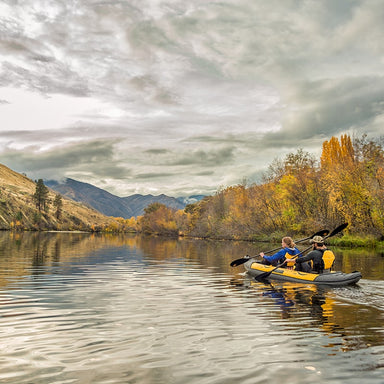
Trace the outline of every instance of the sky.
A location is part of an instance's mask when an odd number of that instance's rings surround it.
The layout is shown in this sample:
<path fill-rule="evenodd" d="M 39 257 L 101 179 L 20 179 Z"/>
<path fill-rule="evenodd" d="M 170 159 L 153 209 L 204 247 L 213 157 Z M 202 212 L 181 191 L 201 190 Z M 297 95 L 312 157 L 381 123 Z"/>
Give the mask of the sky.
<path fill-rule="evenodd" d="M 68 177 L 94 185 L 122 197 L 134 194 L 164 194 L 176 197 L 197 194 L 213 194 L 220 189 L 242 183 L 257 183 L 273 161 L 301 149 L 319 158 L 323 142 L 333 136 L 366 134 L 373 139 L 383 136 L 384 110 L 384 4 L 382 0 L 68 0 L 2 0 L 0 6 L 0 163 L 33 179 L 63 179 Z"/>

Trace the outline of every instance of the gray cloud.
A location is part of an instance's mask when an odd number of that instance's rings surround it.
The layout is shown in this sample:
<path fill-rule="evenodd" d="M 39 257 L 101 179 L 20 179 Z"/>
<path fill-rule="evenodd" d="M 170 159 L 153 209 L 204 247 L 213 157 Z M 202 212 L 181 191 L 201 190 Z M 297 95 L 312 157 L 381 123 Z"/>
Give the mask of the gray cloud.
<path fill-rule="evenodd" d="M 171 173 L 160 173 L 152 172 L 154 173 L 150 173 L 136 174 L 134 177 L 138 179 L 146 179 L 144 180 L 151 179 L 156 179 L 175 176 Z"/>
<path fill-rule="evenodd" d="M 40 153 L 37 147 L 28 148 L 25 150 L 8 150 L 3 152 L 0 156 L 0 161 L 6 164 L 12 163 L 16 171 L 27 173 L 32 178 L 38 178 L 45 174 L 45 178 L 56 178 L 68 175 L 67 171 L 85 175 L 90 173 L 101 178 L 106 176 L 119 179 L 123 179 L 129 177 L 131 173 L 129 169 L 119 166 L 114 160 L 114 146 L 115 142 L 92 141 L 87 143 L 78 143 L 49 150 Z"/>
<path fill-rule="evenodd" d="M 172 162 L 170 162 L 170 165 L 193 165 L 205 167 L 219 167 L 225 164 L 231 163 L 234 159 L 233 148 L 227 147 L 228 148 L 215 149 L 217 148 L 212 149 L 212 147 L 209 151 L 200 149 L 184 154 L 180 157 Z"/>
<path fill-rule="evenodd" d="M 384 117 L 383 108 L 384 84 L 382 76 L 384 49 L 382 43 L 384 9 L 380 0 L 323 1 L 237 0 L 206 1 L 152 0 L 111 1 L 3 0 L 0 6 L 1 57 L 0 72 L 0 161 L 18 171 L 44 178 L 71 177 L 100 186 L 120 195 L 154 192 L 171 194 L 211 193 L 220 186 L 239 183 L 244 177 L 255 181 L 272 160 L 300 148 L 318 154 L 323 141 L 343 133 L 362 132 L 375 137 L 381 134 Z"/>

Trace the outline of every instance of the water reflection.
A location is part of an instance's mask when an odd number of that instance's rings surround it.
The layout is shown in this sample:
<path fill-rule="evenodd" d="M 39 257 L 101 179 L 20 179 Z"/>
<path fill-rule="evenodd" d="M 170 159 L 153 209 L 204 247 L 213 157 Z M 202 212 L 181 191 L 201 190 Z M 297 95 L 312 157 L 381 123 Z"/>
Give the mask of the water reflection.
<path fill-rule="evenodd" d="M 243 242 L 223 241 L 205 241 L 189 239 L 161 239 L 153 237 L 105 234 L 69 233 L 58 233 L 0 232 L 0 263 L 6 263 L 10 261 L 9 257 L 21 256 L 25 262 L 24 268 L 30 261 L 37 267 L 72 259 L 77 258 L 87 257 L 95 250 L 113 246 L 118 247 L 127 247 L 139 250 L 144 255 L 151 258 L 164 259 L 182 258 L 198 262 L 205 267 L 214 268 L 226 273 L 235 273 L 243 269 L 230 268 L 229 264 L 233 259 L 241 257 L 247 254 L 256 254 L 272 245 Z M 373 279 L 382 279 L 384 275 L 384 258 L 371 250 L 360 249 L 356 250 L 334 249 L 336 254 L 335 269 L 347 272 L 358 270 L 362 272 L 364 278 Z"/>
<path fill-rule="evenodd" d="M 72 382 L 112 383 L 133 382 L 141 384 L 152 382 L 182 383 L 271 382 L 290 383 L 287 370 L 297 384 L 309 382 L 317 383 L 360 382 L 374 383 L 380 375 L 384 352 L 384 335 L 382 331 L 384 316 L 384 284 L 379 278 L 383 265 L 382 258 L 369 252 L 336 251 L 338 268 L 348 272 L 356 269 L 365 271 L 358 286 L 332 289 L 326 289 L 311 285 L 276 282 L 258 282 L 248 277 L 242 267 L 230 268 L 230 262 L 246 254 L 257 254 L 266 245 L 238 242 L 163 239 L 152 237 L 74 233 L 19 233 L 1 232 L 0 237 L 0 342 L 5 352 L 1 364 L 0 382 L 22 383 L 37 382 Z M 368 378 L 352 370 L 375 372 Z M 304 367 L 315 367 L 312 374 Z M 257 356 L 258 364 L 249 356 Z M 4 381 L 13 376 L 15 380 Z"/>
<path fill-rule="evenodd" d="M 84 262 L 91 257 L 93 262 L 99 257 L 104 249 L 112 250 L 110 248 L 135 250 L 139 258 L 144 258 L 150 262 L 176 259 L 181 260 L 193 261 L 205 268 L 210 268 L 222 272 L 231 273 L 228 260 L 239 252 L 244 253 L 252 252 L 255 246 L 248 243 L 222 242 L 206 242 L 197 240 L 183 239 L 179 241 L 172 239 L 161 239 L 154 237 L 122 235 L 76 233 L 56 233 L 24 232 L 20 233 L 6 232 L 0 232 L 0 264 L 1 276 L 0 285 L 6 285 L 7 278 L 14 279 L 30 273 L 44 273 L 44 267 L 51 267 L 59 263 L 72 263 L 78 261 Z M 109 252 L 108 256 L 103 256 L 97 261 L 105 262 L 117 257 L 113 252 Z"/>
<path fill-rule="evenodd" d="M 309 284 L 307 285 L 287 282 L 257 281 L 245 274 L 243 282 L 232 280 L 232 284 L 238 288 L 242 286 L 248 289 L 254 289 L 261 292 L 261 296 L 270 299 L 278 310 L 277 315 L 282 319 L 290 319 L 289 329 L 300 330 L 317 328 L 330 337 L 332 341 L 322 346 L 341 351 L 356 350 L 369 347 L 384 345 L 384 336 L 380 324 L 384 317 L 383 311 L 366 303 L 351 303 L 357 291 L 363 290 L 358 286 L 338 288 L 325 288 Z M 348 303 L 344 300 L 349 297 Z"/>

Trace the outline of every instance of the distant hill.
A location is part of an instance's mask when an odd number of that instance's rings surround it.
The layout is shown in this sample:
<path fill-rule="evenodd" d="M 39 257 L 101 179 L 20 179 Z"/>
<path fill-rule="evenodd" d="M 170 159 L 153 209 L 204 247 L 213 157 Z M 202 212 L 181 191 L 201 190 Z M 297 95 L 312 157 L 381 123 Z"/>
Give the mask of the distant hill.
<path fill-rule="evenodd" d="M 91 228 L 101 228 L 117 222 L 113 218 L 105 216 L 98 211 L 85 205 L 67 198 L 63 197 L 62 200 L 63 205 L 61 219 L 55 217 L 55 209 L 51 204 L 47 212 L 40 212 L 37 210 L 33 200 L 33 195 L 36 190 L 36 183 L 27 177 L 12 170 L 0 163 L 0 229 L 10 229 L 15 227 L 21 229 L 41 229 L 45 230 L 49 229 L 60 230 L 88 230 Z M 48 199 L 53 202 L 57 193 L 50 189 Z"/>
<path fill-rule="evenodd" d="M 135 194 L 127 197 L 123 197 L 122 199 L 130 208 L 134 212 L 134 216 L 136 217 L 144 214 L 144 209 L 149 205 L 156 202 L 163 204 L 170 208 L 178 210 L 186 208 L 184 204 L 176 199 L 177 198 L 167 196 L 163 194 L 156 196 L 150 194 L 148 195 Z"/>
<path fill-rule="evenodd" d="M 135 216 L 134 212 L 123 199 L 104 190 L 87 183 L 81 182 L 68 178 L 61 182 L 50 180 L 44 181 L 45 185 L 64 196 L 93 208 L 108 216 L 128 218 Z"/>
<path fill-rule="evenodd" d="M 163 194 L 156 196 L 150 194 L 146 195 L 137 194 L 125 197 L 119 197 L 99 188 L 87 183 L 80 182 L 73 179 L 68 178 L 61 182 L 50 180 L 44 182 L 49 187 L 62 195 L 92 207 L 105 215 L 110 216 L 128 218 L 140 216 L 144 214 L 144 209 L 149 205 L 155 202 L 158 202 L 174 209 L 184 209 L 186 205 L 200 200 L 205 196 L 199 195 L 178 198 L 167 196 Z"/>

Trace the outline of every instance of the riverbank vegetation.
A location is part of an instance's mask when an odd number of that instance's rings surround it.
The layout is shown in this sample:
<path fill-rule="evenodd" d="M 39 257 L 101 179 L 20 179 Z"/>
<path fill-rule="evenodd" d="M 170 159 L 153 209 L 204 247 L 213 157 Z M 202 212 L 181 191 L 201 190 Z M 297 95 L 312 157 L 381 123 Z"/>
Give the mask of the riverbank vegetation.
<path fill-rule="evenodd" d="M 383 139 L 368 139 L 366 135 L 352 138 L 348 135 L 343 135 L 339 138 L 333 137 L 323 143 L 321 156 L 318 160 L 311 154 L 300 149 L 287 155 L 284 159 L 276 159 L 269 167 L 261 183 L 249 185 L 245 182 L 241 184 L 221 189 L 213 196 L 206 197 L 201 201 L 186 207 L 184 211 L 175 211 L 160 204 L 154 204 L 145 210 L 145 214 L 130 223 L 132 229 L 146 233 L 172 235 L 183 235 L 207 238 L 255 240 L 278 239 L 287 234 L 294 235 L 311 233 L 323 228 L 332 229 L 344 222 L 349 223 L 344 240 L 339 240 L 341 245 L 347 242 L 356 244 L 358 238 L 365 243 L 375 242 L 384 240 L 384 160 Z"/>
<path fill-rule="evenodd" d="M 384 250 L 384 138 L 368 139 L 366 135 L 352 138 L 347 134 L 323 142 L 321 155 L 318 160 L 311 154 L 300 149 L 272 162 L 260 183 L 249 184 L 245 181 L 241 184 L 219 189 L 215 195 L 206 197 L 197 203 L 188 205 L 184 210 L 175 210 L 159 203 L 149 205 L 142 216 L 130 219 L 107 217 L 90 208 L 56 194 L 46 188 L 42 180 L 34 182 L 0 164 L 0 229 L 25 230 L 76 230 L 102 232 L 134 232 L 170 236 L 186 236 L 203 238 L 257 241 L 279 241 L 285 235 L 295 236 L 307 235 L 322 229 L 332 229 L 345 222 L 349 223 L 342 238 L 332 238 L 332 242 L 341 246 L 381 245 Z"/>

